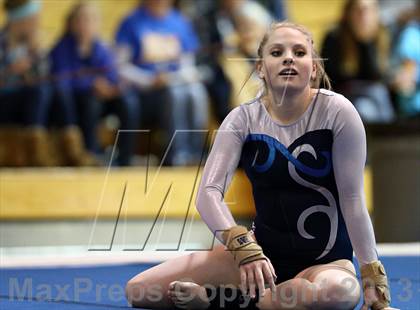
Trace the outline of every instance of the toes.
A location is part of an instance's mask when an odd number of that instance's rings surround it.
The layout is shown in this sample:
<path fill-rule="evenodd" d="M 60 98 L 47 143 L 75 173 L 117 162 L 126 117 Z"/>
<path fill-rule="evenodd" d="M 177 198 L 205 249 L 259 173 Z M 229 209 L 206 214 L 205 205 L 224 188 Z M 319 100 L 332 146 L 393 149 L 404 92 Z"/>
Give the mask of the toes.
<path fill-rule="evenodd" d="M 190 282 L 173 281 L 169 285 L 167 294 L 168 296 L 176 307 L 184 309 L 204 309 L 203 307 L 205 306 L 203 298 L 199 294 L 200 285 Z"/>
<path fill-rule="evenodd" d="M 178 281 L 174 281 L 169 284 L 169 288 L 170 290 L 174 290 L 175 288 L 175 286 Z"/>
<path fill-rule="evenodd" d="M 181 299 L 179 298 L 184 298 L 189 294 L 183 293 L 185 292 L 173 291 L 168 291 L 168 296 L 172 298 L 176 298 Z"/>
<path fill-rule="evenodd" d="M 176 292 L 184 292 L 185 290 L 183 283 L 179 281 L 174 281 L 169 284 L 169 290 Z"/>
<path fill-rule="evenodd" d="M 173 294 L 176 298 L 181 299 L 185 298 L 189 296 L 190 295 L 182 292 L 176 292 Z"/>
<path fill-rule="evenodd" d="M 174 305 L 178 308 L 186 309 L 187 307 L 188 301 L 185 295 L 185 294 L 177 292 L 174 293 L 170 294 L 169 295 L 169 296 Z"/>
<path fill-rule="evenodd" d="M 169 297 L 175 305 L 179 304 L 181 302 L 179 296 L 178 296 L 175 294 L 168 294 Z"/>

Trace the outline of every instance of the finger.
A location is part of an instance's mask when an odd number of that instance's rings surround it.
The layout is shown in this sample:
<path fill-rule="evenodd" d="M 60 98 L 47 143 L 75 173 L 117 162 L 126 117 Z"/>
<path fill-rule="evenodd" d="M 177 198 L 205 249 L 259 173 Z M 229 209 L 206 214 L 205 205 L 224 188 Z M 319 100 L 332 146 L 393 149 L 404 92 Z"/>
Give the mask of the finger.
<path fill-rule="evenodd" d="M 263 273 L 261 269 L 262 269 L 262 266 L 260 265 L 259 264 L 255 270 L 255 276 L 256 284 L 259 290 L 259 295 L 261 296 L 265 296 L 265 286 Z"/>
<path fill-rule="evenodd" d="M 375 302 L 378 301 L 378 298 L 376 290 L 373 288 L 366 288 L 364 292 L 364 304 L 366 304 L 368 308 Z"/>
<path fill-rule="evenodd" d="M 247 275 L 248 281 L 247 281 L 249 289 L 249 293 L 252 298 L 255 298 L 256 294 L 255 289 L 255 282 L 254 271 L 253 269 L 249 269 L 249 272 L 248 270 Z"/>
<path fill-rule="evenodd" d="M 362 308 L 359 310 L 369 310 L 369 307 L 365 304 L 363 304 Z"/>
<path fill-rule="evenodd" d="M 247 275 L 245 270 L 243 269 L 245 268 L 240 268 L 240 275 L 241 283 L 240 288 L 242 292 L 242 295 L 246 295 L 247 293 L 248 288 L 247 285 Z"/>
<path fill-rule="evenodd" d="M 276 284 L 275 284 L 273 276 L 270 270 L 270 268 L 268 264 L 263 264 L 263 270 L 264 276 L 268 283 L 273 293 L 274 292 L 276 291 Z"/>
<path fill-rule="evenodd" d="M 271 271 L 271 272 L 274 277 L 274 282 L 277 278 L 277 276 L 274 268 L 271 262 L 272 261 L 267 260 L 267 262 Z"/>

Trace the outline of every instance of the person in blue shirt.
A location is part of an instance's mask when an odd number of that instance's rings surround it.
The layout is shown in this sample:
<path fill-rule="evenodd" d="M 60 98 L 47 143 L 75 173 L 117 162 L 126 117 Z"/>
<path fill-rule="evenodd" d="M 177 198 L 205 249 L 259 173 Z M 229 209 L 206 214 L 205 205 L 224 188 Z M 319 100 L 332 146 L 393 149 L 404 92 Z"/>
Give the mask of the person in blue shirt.
<path fill-rule="evenodd" d="M 98 151 L 98 140 L 96 134 L 96 128 L 102 114 L 110 110 L 116 113 L 121 123 L 120 129 L 136 129 L 139 115 L 137 99 L 129 95 L 129 91 L 120 87 L 114 56 L 109 48 L 102 43 L 98 36 L 98 26 L 99 18 L 96 8 L 91 4 L 81 2 L 73 8 L 68 17 L 65 33 L 50 52 L 51 70 L 53 77 L 56 103 L 60 112 L 56 120 L 60 125 L 71 129 L 73 139 L 77 136 L 75 126 L 80 126 L 87 149 L 93 153 Z M 118 139 L 119 152 L 118 163 L 122 165 L 128 165 L 133 151 L 133 142 L 134 135 L 120 135 Z"/>
<path fill-rule="evenodd" d="M 203 142 L 204 133 L 190 131 L 204 129 L 207 125 L 207 96 L 195 65 L 195 54 L 199 46 L 198 40 L 190 23 L 181 13 L 174 9 L 172 0 L 144 0 L 141 5 L 122 21 L 116 34 L 116 42 L 119 56 L 121 60 L 120 73 L 122 77 L 137 88 L 142 108 L 142 126 L 152 126 L 158 123 L 158 129 L 164 133 L 160 136 L 167 147 L 175 133 L 173 143 L 169 149 L 165 164 L 185 164 L 193 162 L 200 158 Z"/>
<path fill-rule="evenodd" d="M 0 165 L 11 166 L 21 166 L 25 165 L 38 166 L 49 166 L 53 164 L 52 158 L 48 153 L 47 132 L 45 128 L 47 115 L 49 107 L 49 96 L 48 87 L 45 82 L 48 66 L 46 55 L 40 45 L 40 33 L 39 21 L 40 3 L 36 1 L 26 1 L 6 0 L 3 4 L 6 14 L 7 20 L 4 28 L 0 30 L 0 145 L 6 146 L 4 150 L 0 149 Z"/>

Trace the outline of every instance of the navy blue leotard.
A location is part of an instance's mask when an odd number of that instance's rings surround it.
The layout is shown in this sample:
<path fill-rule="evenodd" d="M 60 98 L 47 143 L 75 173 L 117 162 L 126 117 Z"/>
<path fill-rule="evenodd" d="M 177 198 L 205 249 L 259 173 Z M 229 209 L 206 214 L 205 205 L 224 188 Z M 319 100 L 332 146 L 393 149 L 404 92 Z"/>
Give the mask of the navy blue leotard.
<path fill-rule="evenodd" d="M 321 89 L 300 118 L 291 124 L 281 124 L 271 118 L 262 100 L 258 98 L 235 109 L 229 114 L 220 128 L 206 164 L 197 199 L 197 207 L 203 219 L 213 231 L 229 228 L 235 224 L 227 207 L 223 200 L 224 193 L 238 165 L 244 169 L 252 185 L 256 214 L 252 228 L 258 242 L 276 270 L 278 281 L 284 281 L 294 277 L 297 273 L 309 266 L 331 262 L 340 259 L 352 259 L 353 246 L 360 262 L 368 262 L 376 259 L 375 242 L 371 223 L 365 207 L 363 188 L 363 175 L 366 152 L 365 132 L 359 116 L 351 103 L 344 97 L 336 93 Z"/>

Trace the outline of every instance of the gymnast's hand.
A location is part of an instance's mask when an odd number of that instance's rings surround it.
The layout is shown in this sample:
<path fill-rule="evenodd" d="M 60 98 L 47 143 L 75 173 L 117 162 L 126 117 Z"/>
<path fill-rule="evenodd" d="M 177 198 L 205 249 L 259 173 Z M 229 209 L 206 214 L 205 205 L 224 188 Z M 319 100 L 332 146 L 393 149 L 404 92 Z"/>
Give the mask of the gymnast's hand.
<path fill-rule="evenodd" d="M 222 236 L 227 248 L 232 254 L 235 261 L 239 267 L 241 282 L 241 289 L 244 295 L 248 292 L 251 297 L 256 297 L 256 287 L 257 287 L 261 296 L 265 296 L 265 283 L 268 283 L 272 290 L 276 291 L 275 280 L 276 276 L 275 271 L 270 261 L 263 253 L 262 248 L 258 245 L 250 232 L 248 232 L 247 228 L 242 226 L 235 226 L 223 232 Z"/>
<path fill-rule="evenodd" d="M 244 295 L 248 292 L 251 297 L 254 298 L 256 297 L 256 287 L 258 288 L 260 296 L 265 296 L 265 283 L 268 283 L 272 291 L 275 292 L 276 288 L 275 281 L 276 277 L 274 269 L 271 263 L 268 258 L 265 258 L 247 263 L 239 266 L 241 283 L 241 290 Z"/>
<path fill-rule="evenodd" d="M 362 310 L 376 309 L 387 310 L 398 310 L 400 309 L 390 307 L 378 308 L 373 307 L 373 304 L 377 302 L 378 302 L 379 298 L 378 297 L 378 293 L 377 293 L 375 288 L 366 288 L 364 291 L 364 303 L 361 309 Z"/>
<path fill-rule="evenodd" d="M 390 307 L 390 294 L 389 287 L 385 270 L 383 266 L 380 261 L 374 261 L 374 262 L 361 266 L 361 273 L 363 285 L 364 297 L 364 303 L 361 310 L 367 310 L 371 309 L 376 310 L 398 310 L 398 309 Z"/>

